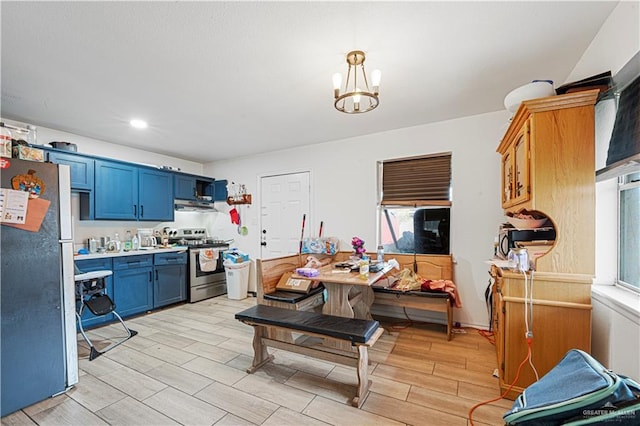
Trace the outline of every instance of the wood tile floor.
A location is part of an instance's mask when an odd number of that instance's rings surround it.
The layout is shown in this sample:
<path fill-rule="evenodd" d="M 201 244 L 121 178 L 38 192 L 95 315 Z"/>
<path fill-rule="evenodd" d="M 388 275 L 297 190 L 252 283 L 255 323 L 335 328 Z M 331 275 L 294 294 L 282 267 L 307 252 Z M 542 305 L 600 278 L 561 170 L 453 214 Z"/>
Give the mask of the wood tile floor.
<path fill-rule="evenodd" d="M 468 411 L 476 403 L 497 397 L 499 392 L 497 379 L 491 376 L 496 366 L 494 347 L 472 328 L 447 341 L 441 325 L 415 325 L 398 331 L 391 329 L 389 321 L 380 320 L 388 331 L 370 352 L 371 391 L 360 410 L 347 404 L 355 391 L 356 378 L 355 369 L 286 352 L 270 350 L 275 356 L 275 361 L 250 375 L 245 372 L 252 359 L 252 329 L 234 319 L 235 313 L 255 303 L 255 297 L 238 301 L 222 296 L 193 304 L 184 304 L 128 320 L 126 324 L 140 334 L 92 361 L 88 361 L 87 352 L 80 348 L 80 383 L 66 393 L 26 408 L 1 419 L 3 425 L 311 425 L 469 425 Z M 503 414 L 511 407 L 511 401 L 501 400 L 479 408 L 473 413 L 474 425 L 501 425 Z M 92 334 L 98 341 L 123 331 L 116 324 L 92 330 Z"/>

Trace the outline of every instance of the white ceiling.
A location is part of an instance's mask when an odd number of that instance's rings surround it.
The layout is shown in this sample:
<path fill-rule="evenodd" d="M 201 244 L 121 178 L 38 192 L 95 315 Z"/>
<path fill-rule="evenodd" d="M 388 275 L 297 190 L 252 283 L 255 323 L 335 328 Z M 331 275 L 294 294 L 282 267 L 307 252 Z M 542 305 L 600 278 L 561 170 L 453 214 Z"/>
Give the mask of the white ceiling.
<path fill-rule="evenodd" d="M 534 79 L 550 79 L 562 85 L 617 2 L 570 1 L 566 2 L 14 2 L 1 1 L 1 61 L 2 117 L 34 124 L 203 163 L 501 110 L 506 93 Z M 367 52 L 367 71 L 381 69 L 380 106 L 367 114 L 347 115 L 333 109 L 332 73 L 346 71 L 345 54 L 354 48 Z M 146 119 L 150 127 L 144 131 L 132 129 L 127 122 L 134 117 Z"/>

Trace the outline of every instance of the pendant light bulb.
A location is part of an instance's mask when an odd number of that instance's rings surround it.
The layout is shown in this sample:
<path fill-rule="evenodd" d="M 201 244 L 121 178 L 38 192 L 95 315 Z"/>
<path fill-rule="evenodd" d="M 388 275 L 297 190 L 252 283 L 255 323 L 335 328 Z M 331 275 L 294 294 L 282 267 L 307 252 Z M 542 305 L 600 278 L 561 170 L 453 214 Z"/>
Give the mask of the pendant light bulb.
<path fill-rule="evenodd" d="M 371 76 L 373 89 L 374 93 L 378 94 L 381 77 L 381 72 L 379 69 L 375 69 L 374 71 L 373 69 Z"/>
<path fill-rule="evenodd" d="M 354 103 L 360 103 L 361 99 L 360 90 L 361 89 L 357 88 L 355 93 L 353 97 Z"/>
<path fill-rule="evenodd" d="M 336 73 L 333 76 L 334 97 L 337 98 L 339 95 L 342 77 L 340 73 Z"/>

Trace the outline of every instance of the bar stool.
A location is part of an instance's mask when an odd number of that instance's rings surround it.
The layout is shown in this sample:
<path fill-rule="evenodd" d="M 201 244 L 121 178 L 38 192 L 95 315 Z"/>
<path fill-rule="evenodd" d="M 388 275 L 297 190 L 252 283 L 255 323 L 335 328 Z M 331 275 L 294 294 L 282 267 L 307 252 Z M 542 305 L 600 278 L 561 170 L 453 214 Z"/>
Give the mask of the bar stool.
<path fill-rule="evenodd" d="M 116 347 L 137 334 L 137 332 L 128 328 L 120 316 L 115 310 L 116 306 L 112 300 L 106 293 L 106 282 L 105 278 L 113 274 L 111 270 L 100 270 L 91 272 L 83 273 L 76 266 L 75 273 L 75 293 L 77 309 L 76 314 L 78 325 L 80 332 L 90 348 L 89 361 L 93 360 L 102 354 Z M 119 321 L 127 334 L 118 340 L 113 340 L 112 343 L 100 351 L 96 349 L 93 343 L 84 331 L 82 323 L 82 316 L 86 306 L 92 314 L 98 317 L 112 313 Z"/>

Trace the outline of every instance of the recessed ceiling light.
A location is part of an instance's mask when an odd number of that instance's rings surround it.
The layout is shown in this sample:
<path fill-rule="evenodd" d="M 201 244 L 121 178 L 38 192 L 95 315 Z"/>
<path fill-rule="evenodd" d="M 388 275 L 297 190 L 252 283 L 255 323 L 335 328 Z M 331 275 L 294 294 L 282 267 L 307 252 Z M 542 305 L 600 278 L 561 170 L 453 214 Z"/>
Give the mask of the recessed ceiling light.
<path fill-rule="evenodd" d="M 137 119 L 133 119 L 130 121 L 130 125 L 134 127 L 139 129 L 143 129 L 147 127 L 147 122 L 143 120 Z"/>

